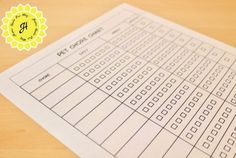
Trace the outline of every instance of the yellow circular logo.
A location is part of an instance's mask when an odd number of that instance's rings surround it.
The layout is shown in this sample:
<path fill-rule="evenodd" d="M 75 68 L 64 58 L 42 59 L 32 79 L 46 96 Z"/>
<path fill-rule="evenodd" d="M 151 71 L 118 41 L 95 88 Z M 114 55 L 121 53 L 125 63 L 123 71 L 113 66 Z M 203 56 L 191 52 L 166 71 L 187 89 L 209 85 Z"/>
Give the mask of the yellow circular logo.
<path fill-rule="evenodd" d="M 47 27 L 46 24 L 46 20 L 43 16 L 41 11 L 40 11 L 35 7 L 31 7 L 29 4 L 25 5 L 21 5 L 21 4 L 16 7 L 12 7 L 10 11 L 6 12 L 5 16 L 2 20 L 3 24 L 1 26 L 2 32 L 2 36 L 5 38 L 6 42 L 10 44 L 12 48 L 16 48 L 19 50 L 29 50 L 32 48 L 36 48 L 39 43 L 42 43 L 43 38 L 46 36 L 46 31 Z"/>

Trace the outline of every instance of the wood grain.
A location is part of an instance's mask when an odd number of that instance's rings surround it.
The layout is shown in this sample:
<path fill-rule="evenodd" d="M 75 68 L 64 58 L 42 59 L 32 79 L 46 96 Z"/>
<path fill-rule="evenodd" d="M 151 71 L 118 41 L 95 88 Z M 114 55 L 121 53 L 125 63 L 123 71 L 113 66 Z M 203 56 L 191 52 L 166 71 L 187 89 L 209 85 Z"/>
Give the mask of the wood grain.
<path fill-rule="evenodd" d="M 43 0 L 38 1 L 34 0 L 29 1 L 25 0 L 0 0 L 0 19 L 4 16 L 6 11 L 10 9 L 11 6 L 15 6 L 20 3 L 25 4 L 29 3 L 33 6 L 37 6 L 44 13 L 44 17 L 46 17 L 48 29 L 46 38 L 44 40 L 43 44 L 39 45 L 37 49 L 34 49 L 28 52 L 24 51 L 20 52 L 15 49 L 10 48 L 9 44 L 5 44 L 3 37 L 0 37 L 0 72 L 5 70 L 41 49 L 70 32 L 94 19 L 114 7 L 124 2 L 128 3 L 175 22 L 207 35 L 235 47 L 236 45 L 236 0 L 176 0 L 129 0 L 125 1 L 117 0 L 105 0 L 101 1 L 95 0 L 59 0 L 55 1 Z M 21 157 L 28 158 L 73 158 L 77 156 L 54 138 L 6 99 L 1 94 L 0 99 L 0 158 L 17 158 Z"/>

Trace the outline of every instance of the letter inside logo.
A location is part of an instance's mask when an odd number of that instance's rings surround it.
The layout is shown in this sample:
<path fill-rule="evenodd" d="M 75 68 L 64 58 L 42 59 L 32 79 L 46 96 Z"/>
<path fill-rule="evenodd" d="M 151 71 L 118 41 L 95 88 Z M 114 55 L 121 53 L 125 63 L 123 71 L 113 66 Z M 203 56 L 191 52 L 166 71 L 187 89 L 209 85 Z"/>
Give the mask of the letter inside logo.
<path fill-rule="evenodd" d="M 27 22 L 24 22 L 20 24 L 20 28 L 19 32 L 20 34 L 24 32 L 25 28 L 27 31 Z"/>

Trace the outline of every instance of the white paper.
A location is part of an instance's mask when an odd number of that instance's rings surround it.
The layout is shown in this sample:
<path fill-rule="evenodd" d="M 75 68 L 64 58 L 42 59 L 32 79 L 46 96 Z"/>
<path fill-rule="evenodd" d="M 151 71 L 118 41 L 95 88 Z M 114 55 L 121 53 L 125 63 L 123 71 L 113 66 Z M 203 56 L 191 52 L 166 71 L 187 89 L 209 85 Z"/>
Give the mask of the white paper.
<path fill-rule="evenodd" d="M 0 81 L 1 93 L 50 133 L 81 157 L 125 157 L 129 158 L 136 157 L 146 158 L 159 157 L 175 157 L 204 158 L 210 157 L 231 158 L 236 157 L 236 59 L 234 48 L 163 19 L 125 4 L 123 4 L 85 26 L 79 29 L 23 61 L 1 74 Z"/>

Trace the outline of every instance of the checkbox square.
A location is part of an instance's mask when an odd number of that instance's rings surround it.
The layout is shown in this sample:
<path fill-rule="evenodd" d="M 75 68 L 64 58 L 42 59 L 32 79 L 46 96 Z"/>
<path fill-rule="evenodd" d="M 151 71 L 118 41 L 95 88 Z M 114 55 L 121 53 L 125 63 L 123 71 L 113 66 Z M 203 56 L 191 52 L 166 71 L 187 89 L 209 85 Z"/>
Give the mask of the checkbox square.
<path fill-rule="evenodd" d="M 159 115 L 155 118 L 160 121 L 164 118 L 160 115 Z"/>
<path fill-rule="evenodd" d="M 191 133 L 187 133 L 186 136 L 188 139 L 192 139 L 193 135 Z"/>
<path fill-rule="evenodd" d="M 196 121 L 195 124 L 197 127 L 200 127 L 202 123 L 198 121 Z"/>
<path fill-rule="evenodd" d="M 148 105 L 149 107 L 153 107 L 154 105 L 154 103 L 153 102 L 149 102 Z"/>
<path fill-rule="evenodd" d="M 174 121 L 179 124 L 182 122 L 182 119 L 180 118 L 178 118 Z"/>
<path fill-rule="evenodd" d="M 193 127 L 190 129 L 193 133 L 196 133 L 197 132 L 197 128 Z"/>
<path fill-rule="evenodd" d="M 176 130 L 178 126 L 176 124 L 172 124 L 171 127 L 172 129 Z"/>
<path fill-rule="evenodd" d="M 133 105 L 134 105 L 138 102 L 136 100 L 132 100 L 129 102 Z"/>
<path fill-rule="evenodd" d="M 142 109 L 142 111 L 147 112 L 149 111 L 149 108 L 145 107 Z"/>
<path fill-rule="evenodd" d="M 210 145 L 209 143 L 205 142 L 204 141 L 203 146 L 204 148 L 208 149 Z"/>
<path fill-rule="evenodd" d="M 213 129 L 211 132 L 212 135 L 216 136 L 218 133 L 217 131 Z"/>
<path fill-rule="evenodd" d="M 225 145 L 223 149 L 228 152 L 231 150 L 231 147 L 227 145 Z"/>
<path fill-rule="evenodd" d="M 213 142 L 214 138 L 212 136 L 208 136 L 207 139 L 208 141 Z"/>

